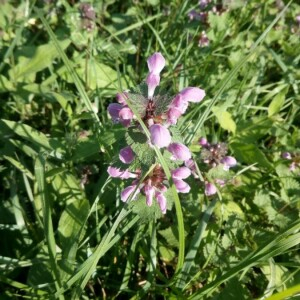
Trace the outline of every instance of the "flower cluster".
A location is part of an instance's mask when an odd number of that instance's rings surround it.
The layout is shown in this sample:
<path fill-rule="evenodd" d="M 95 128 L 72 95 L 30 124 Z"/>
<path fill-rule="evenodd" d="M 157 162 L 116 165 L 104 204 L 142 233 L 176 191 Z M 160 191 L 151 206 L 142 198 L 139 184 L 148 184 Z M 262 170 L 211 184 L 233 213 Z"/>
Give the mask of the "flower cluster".
<path fill-rule="evenodd" d="M 211 0 L 199 0 L 199 9 L 195 10 L 195 9 L 191 10 L 188 14 L 190 21 L 195 20 L 200 21 L 204 28 L 201 33 L 199 38 L 198 45 L 198 46 L 202 48 L 204 47 L 208 47 L 210 42 L 208 37 L 206 33 L 207 28 L 209 28 L 209 26 L 208 17 L 210 12 L 214 14 L 219 15 L 223 13 L 226 9 L 224 7 L 221 3 L 214 5 L 213 5 Z"/>
<path fill-rule="evenodd" d="M 88 3 L 81 3 L 79 9 L 81 17 L 82 24 L 82 28 L 88 30 L 86 31 L 91 31 L 94 27 L 95 25 L 96 13 L 92 5 Z"/>
<path fill-rule="evenodd" d="M 221 166 L 223 171 L 227 172 L 231 168 L 237 165 L 237 162 L 235 158 L 231 156 L 227 156 L 228 148 L 226 144 L 222 142 L 223 143 L 209 143 L 206 138 L 200 138 L 199 143 L 202 149 L 200 154 L 201 162 L 206 165 L 209 170 Z M 225 178 L 215 178 L 214 180 L 209 181 L 205 178 L 205 193 L 208 197 L 217 193 L 217 189 L 216 184 L 221 187 L 225 186 L 226 182 Z M 190 168 L 195 177 L 197 177 L 196 167 L 194 161 L 190 160 L 185 163 L 186 166 Z"/>
<path fill-rule="evenodd" d="M 164 155 L 170 159 L 169 167 L 171 166 L 172 179 L 178 192 L 187 194 L 190 190 L 190 186 L 184 180 L 191 175 L 190 168 L 181 165 L 191 158 L 191 153 L 187 146 L 173 139 L 171 127 L 175 126 L 180 116 L 184 114 L 190 102 L 199 102 L 204 98 L 205 94 L 204 90 L 196 87 L 188 87 L 179 92 L 175 97 L 169 97 L 156 92 L 160 82 L 160 74 L 165 65 L 165 60 L 161 53 L 156 52 L 147 60 L 149 72 L 145 82 L 148 91 L 144 95 L 139 88 L 137 92 L 126 91 L 117 95 L 117 101 L 120 103 L 113 103 L 108 106 L 108 111 L 114 123 L 119 123 L 125 127 L 129 131 L 135 130 L 145 135 L 144 131 L 136 119 L 137 119 L 130 107 L 135 108 L 143 122 L 150 132 L 150 139 L 146 142 L 148 146 L 147 151 L 151 152 L 154 146 L 160 148 Z M 133 198 L 140 194 L 146 196 L 146 205 L 151 206 L 154 197 L 161 208 L 162 213 L 166 213 L 167 205 L 167 200 L 165 194 L 168 188 L 168 181 L 162 167 L 156 160 L 147 167 L 151 170 L 146 176 L 142 173 L 142 168 L 136 165 L 144 163 L 139 156 L 138 149 L 134 147 L 134 140 L 132 145 L 128 145 L 120 150 L 119 157 L 120 161 L 129 166 L 125 170 L 112 166 L 108 167 L 108 172 L 111 177 L 125 179 L 133 179 L 132 183 L 122 191 L 121 196 L 122 201 L 126 202 L 131 194 Z"/>
<path fill-rule="evenodd" d="M 290 161 L 290 163 L 289 167 L 290 171 L 294 171 L 298 168 L 300 168 L 300 154 L 298 153 L 283 152 L 281 156 L 285 159 Z"/>

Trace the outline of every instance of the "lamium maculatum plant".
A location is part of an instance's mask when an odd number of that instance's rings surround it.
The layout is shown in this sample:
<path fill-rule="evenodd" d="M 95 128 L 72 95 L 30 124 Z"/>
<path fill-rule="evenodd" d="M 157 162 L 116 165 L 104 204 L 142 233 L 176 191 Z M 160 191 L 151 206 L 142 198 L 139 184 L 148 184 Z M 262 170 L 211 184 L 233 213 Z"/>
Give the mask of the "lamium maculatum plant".
<path fill-rule="evenodd" d="M 171 97 L 159 88 L 160 80 L 160 74 L 165 65 L 165 58 L 158 52 L 147 59 L 149 73 L 145 81 L 136 88 L 116 94 L 118 103 L 113 103 L 108 106 L 108 112 L 114 123 L 119 123 L 127 129 L 125 134 L 124 145 L 120 150 L 118 160 L 108 167 L 108 172 L 111 177 L 130 181 L 129 185 L 121 191 L 121 200 L 125 202 L 132 198 L 134 204 L 138 203 L 150 207 L 158 207 L 161 213 L 165 214 L 172 204 L 172 195 L 168 192 L 169 184 L 166 175 L 156 155 L 154 146 L 159 148 L 171 171 L 172 179 L 176 188 L 179 193 L 187 193 L 191 190 L 189 184 L 185 181 L 191 174 L 191 169 L 184 165 L 191 157 L 191 153 L 188 147 L 184 145 L 176 127 L 177 121 L 186 111 L 190 102 L 197 103 L 205 97 L 205 91 L 197 87 L 187 87 L 180 91 L 175 97 Z M 139 114 L 139 118 L 150 132 L 150 139 L 148 139 L 135 114 Z"/>

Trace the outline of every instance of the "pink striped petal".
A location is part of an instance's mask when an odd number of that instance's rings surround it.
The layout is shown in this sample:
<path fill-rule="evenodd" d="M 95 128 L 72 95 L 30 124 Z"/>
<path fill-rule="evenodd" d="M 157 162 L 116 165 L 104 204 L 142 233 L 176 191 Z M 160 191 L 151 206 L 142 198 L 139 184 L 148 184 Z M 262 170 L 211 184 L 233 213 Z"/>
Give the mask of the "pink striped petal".
<path fill-rule="evenodd" d="M 147 62 L 149 70 L 149 72 L 157 75 L 161 72 L 165 65 L 165 59 L 160 52 L 157 52 L 148 58 Z"/>
<path fill-rule="evenodd" d="M 200 102 L 205 96 L 205 91 L 196 87 L 188 87 L 184 89 L 179 93 L 181 95 L 183 100 L 185 101 L 192 102 Z"/>

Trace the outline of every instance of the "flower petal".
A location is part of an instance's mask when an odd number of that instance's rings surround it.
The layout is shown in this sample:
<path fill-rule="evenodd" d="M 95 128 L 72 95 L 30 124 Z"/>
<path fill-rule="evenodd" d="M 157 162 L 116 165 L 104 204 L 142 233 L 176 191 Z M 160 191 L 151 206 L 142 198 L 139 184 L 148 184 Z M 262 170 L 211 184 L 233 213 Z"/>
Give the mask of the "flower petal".
<path fill-rule="evenodd" d="M 154 187 L 151 185 L 147 184 L 144 186 L 144 190 L 146 197 L 146 204 L 149 206 L 153 205 L 152 204 L 153 198 L 155 191 Z"/>
<path fill-rule="evenodd" d="M 107 107 L 108 112 L 110 115 L 114 123 L 115 122 L 119 122 L 119 114 L 120 110 L 124 107 L 120 104 L 116 103 L 111 103 L 110 105 L 109 103 L 108 109 Z"/>
<path fill-rule="evenodd" d="M 206 196 L 210 196 L 215 194 L 217 193 L 217 189 L 215 185 L 211 183 L 206 183 L 205 186 L 205 194 Z"/>
<path fill-rule="evenodd" d="M 190 190 L 190 186 L 184 181 L 180 179 L 173 179 L 174 183 L 176 187 L 176 190 L 181 193 L 188 193 Z"/>
<path fill-rule="evenodd" d="M 180 143 L 173 143 L 168 146 L 168 151 L 172 153 L 172 159 L 178 160 L 182 160 L 185 161 L 191 158 L 191 153 L 189 149 L 184 145 Z"/>
<path fill-rule="evenodd" d="M 127 187 L 121 192 L 121 200 L 124 202 L 126 202 L 130 196 L 135 190 L 136 189 L 136 185 L 132 185 Z M 132 200 L 134 198 L 139 191 L 138 188 L 136 192 L 134 196 L 133 194 Z"/>
<path fill-rule="evenodd" d="M 131 147 L 129 146 L 126 147 L 120 150 L 119 157 L 119 158 L 122 162 L 126 164 L 130 164 L 134 159 L 134 155 L 135 156 L 133 151 Z"/>
<path fill-rule="evenodd" d="M 236 166 L 237 162 L 235 158 L 231 156 L 225 156 L 221 161 L 222 164 L 224 164 L 223 169 L 227 171 L 229 170 L 229 168 Z"/>
<path fill-rule="evenodd" d="M 148 98 L 151 99 L 152 99 L 154 94 L 155 88 L 159 85 L 160 81 L 160 76 L 156 74 L 152 73 L 148 73 L 150 74 L 147 76 L 146 82 L 148 86 Z"/>
<path fill-rule="evenodd" d="M 166 197 L 162 194 L 164 193 L 157 192 L 155 195 L 155 196 L 160 207 L 162 213 L 165 214 L 167 209 L 167 202 Z"/>
<path fill-rule="evenodd" d="M 121 93 L 117 93 L 116 95 L 116 98 L 119 103 L 123 105 L 126 105 L 126 99 L 128 99 L 128 94 L 125 92 Z"/>
<path fill-rule="evenodd" d="M 119 118 L 122 120 L 131 120 L 133 117 L 133 113 L 129 107 L 123 107 L 119 112 Z"/>
<path fill-rule="evenodd" d="M 188 168 L 184 166 L 182 167 L 180 167 L 174 170 L 172 170 L 172 178 L 179 179 L 184 179 L 188 178 L 191 174 L 191 170 Z"/>
<path fill-rule="evenodd" d="M 173 107 L 172 107 L 168 110 L 167 115 L 167 119 L 168 123 L 173 125 L 176 124 L 178 119 L 182 114 L 177 108 Z"/>
<path fill-rule="evenodd" d="M 183 100 L 185 101 L 192 102 L 200 102 L 205 96 L 205 91 L 196 87 L 188 87 L 184 89 L 179 93 L 181 95 Z"/>
<path fill-rule="evenodd" d="M 171 140 L 171 136 L 169 130 L 163 126 L 159 124 L 154 124 L 149 128 L 151 136 L 151 143 L 159 148 L 167 147 L 170 144 Z"/>
<path fill-rule="evenodd" d="M 127 170 L 121 170 L 118 168 L 111 166 L 109 166 L 107 170 L 108 173 L 111 177 L 116 178 L 125 179 L 132 178 L 136 178 L 137 176 L 136 174 L 132 173 Z"/>
<path fill-rule="evenodd" d="M 149 70 L 149 72 L 157 75 L 161 72 L 165 65 L 165 59 L 160 52 L 157 52 L 148 58 L 147 62 Z"/>

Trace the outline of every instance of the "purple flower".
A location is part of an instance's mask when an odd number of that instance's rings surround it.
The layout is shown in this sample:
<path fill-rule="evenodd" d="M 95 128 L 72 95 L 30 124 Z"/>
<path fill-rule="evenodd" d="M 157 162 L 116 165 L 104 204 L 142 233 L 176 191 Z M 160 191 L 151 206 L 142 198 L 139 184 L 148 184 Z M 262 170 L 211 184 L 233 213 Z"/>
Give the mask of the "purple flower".
<path fill-rule="evenodd" d="M 119 121 L 119 113 L 123 107 L 121 104 L 116 103 L 113 103 L 109 104 L 108 108 L 108 112 L 110 115 L 114 123 L 118 123 Z"/>
<path fill-rule="evenodd" d="M 184 89 L 179 93 L 182 97 L 183 102 L 184 101 L 193 102 L 200 102 L 205 96 L 205 91 L 196 87 L 188 87 Z"/>
<path fill-rule="evenodd" d="M 152 205 L 153 197 L 155 193 L 155 189 L 152 185 L 148 184 L 146 184 L 143 189 L 145 193 L 146 197 L 146 203 L 149 207 L 150 206 Z"/>
<path fill-rule="evenodd" d="M 149 72 L 154 74 L 159 75 L 163 68 L 164 68 L 165 64 L 165 59 L 160 52 L 157 52 L 148 58 L 147 62 L 149 70 Z"/>
<path fill-rule="evenodd" d="M 127 187 L 121 192 L 121 200 L 124 202 L 126 202 L 131 194 L 136 190 L 137 186 L 136 185 L 132 185 Z M 139 190 L 138 188 L 136 192 L 133 196 L 132 199 L 136 196 L 139 191 Z"/>
<path fill-rule="evenodd" d="M 222 164 L 224 164 L 223 168 L 226 172 L 227 171 L 232 167 L 236 166 L 237 162 L 235 158 L 231 156 L 225 156 L 221 161 Z"/>
<path fill-rule="evenodd" d="M 289 167 L 290 172 L 291 171 L 295 171 L 297 166 L 298 165 L 294 162 L 292 162 Z"/>
<path fill-rule="evenodd" d="M 135 156 L 133 151 L 131 147 L 129 146 L 126 147 L 120 150 L 119 157 L 119 158 L 122 162 L 126 164 L 130 164 L 134 159 L 134 155 Z"/>
<path fill-rule="evenodd" d="M 201 9 L 207 8 L 206 7 L 210 1 L 206 0 L 199 0 L 199 5 Z"/>
<path fill-rule="evenodd" d="M 199 141 L 199 143 L 201 146 L 205 146 L 209 145 L 207 139 L 203 137 L 201 137 Z"/>
<path fill-rule="evenodd" d="M 292 158 L 291 154 L 288 152 L 283 152 L 282 154 L 282 158 L 286 159 L 291 160 Z"/>
<path fill-rule="evenodd" d="M 217 189 L 215 185 L 211 183 L 207 182 L 206 184 L 205 182 L 205 194 L 206 196 L 210 196 L 215 194 L 217 193 Z"/>
<path fill-rule="evenodd" d="M 171 140 L 171 136 L 169 130 L 165 127 L 159 124 L 154 124 L 149 128 L 151 136 L 151 143 L 159 148 L 167 147 L 170 144 Z"/>
<path fill-rule="evenodd" d="M 148 86 L 148 98 L 151 99 L 152 99 L 154 94 L 155 88 L 159 85 L 160 81 L 160 76 L 156 74 L 152 73 L 150 73 L 147 77 L 146 82 Z"/>
<path fill-rule="evenodd" d="M 215 183 L 217 183 L 220 187 L 224 187 L 226 183 L 226 181 L 222 179 L 215 179 Z"/>
<path fill-rule="evenodd" d="M 184 166 L 182 167 L 180 167 L 174 170 L 172 170 L 172 178 L 175 179 L 184 179 L 188 178 L 191 174 L 191 170 L 188 168 Z"/>
<path fill-rule="evenodd" d="M 295 19 L 299 26 L 300 26 L 300 15 L 297 15 Z"/>
<path fill-rule="evenodd" d="M 164 214 L 166 213 L 167 205 L 166 197 L 162 194 L 164 193 L 158 192 L 155 195 L 155 196 L 162 212 Z"/>
<path fill-rule="evenodd" d="M 173 180 L 176 187 L 176 190 L 181 193 L 188 193 L 190 190 L 190 186 L 184 181 L 180 179 L 176 179 L 174 178 Z"/>
<path fill-rule="evenodd" d="M 206 31 L 202 31 L 198 42 L 198 46 L 201 47 L 205 47 L 209 46 L 209 42 L 210 43 L 208 38 L 205 32 Z"/>
<path fill-rule="evenodd" d="M 118 168 L 110 166 L 109 166 L 107 170 L 108 173 L 111 177 L 116 178 L 125 179 L 132 178 L 136 178 L 137 176 L 136 174 L 132 173 L 127 170 L 125 170 L 123 171 Z"/>
<path fill-rule="evenodd" d="M 181 160 L 185 161 L 191 158 L 191 154 L 189 149 L 184 145 L 180 143 L 171 143 L 168 147 L 167 149 L 172 155 L 171 159 L 176 160 Z"/>

